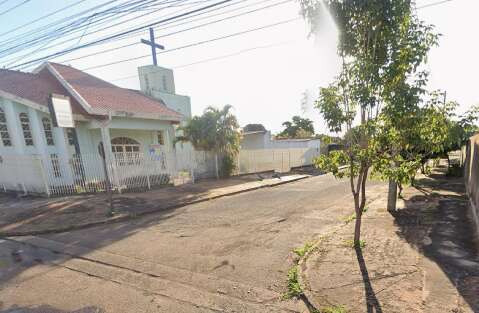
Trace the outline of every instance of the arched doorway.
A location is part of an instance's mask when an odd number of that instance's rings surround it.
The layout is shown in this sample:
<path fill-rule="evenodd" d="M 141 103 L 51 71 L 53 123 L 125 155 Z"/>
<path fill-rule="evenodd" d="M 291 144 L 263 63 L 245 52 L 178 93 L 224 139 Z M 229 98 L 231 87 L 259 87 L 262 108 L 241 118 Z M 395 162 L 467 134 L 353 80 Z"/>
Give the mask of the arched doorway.
<path fill-rule="evenodd" d="M 140 163 L 140 156 L 141 146 L 139 142 L 131 138 L 127 137 L 116 137 L 111 140 L 112 151 L 114 155 L 117 166 L 134 165 Z"/>

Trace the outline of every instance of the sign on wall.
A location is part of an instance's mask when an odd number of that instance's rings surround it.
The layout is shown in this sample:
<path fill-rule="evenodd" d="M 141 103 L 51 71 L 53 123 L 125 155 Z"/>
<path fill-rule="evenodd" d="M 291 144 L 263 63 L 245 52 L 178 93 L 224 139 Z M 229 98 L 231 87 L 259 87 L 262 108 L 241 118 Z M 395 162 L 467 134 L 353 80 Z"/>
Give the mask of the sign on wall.
<path fill-rule="evenodd" d="M 75 128 L 74 123 L 72 111 L 71 107 L 70 98 L 62 95 L 54 94 L 50 94 L 50 101 L 49 106 L 51 117 L 52 115 L 53 124 L 55 127 L 68 128 Z"/>

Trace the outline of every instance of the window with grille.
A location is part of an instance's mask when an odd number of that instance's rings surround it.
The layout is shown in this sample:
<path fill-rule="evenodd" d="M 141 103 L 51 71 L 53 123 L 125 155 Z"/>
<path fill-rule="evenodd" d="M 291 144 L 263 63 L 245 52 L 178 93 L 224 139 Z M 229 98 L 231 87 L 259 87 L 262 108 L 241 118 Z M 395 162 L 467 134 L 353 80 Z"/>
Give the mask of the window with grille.
<path fill-rule="evenodd" d="M 45 118 L 42 119 L 42 122 L 44 130 L 46 141 L 47 145 L 51 146 L 55 146 L 54 141 L 52 129 L 52 125 L 50 119 L 45 117 Z"/>
<path fill-rule="evenodd" d="M 12 143 L 8 129 L 7 123 L 6 116 L 2 108 L 0 108 L 0 139 L 1 139 L 4 146 L 12 146 Z"/>
<path fill-rule="evenodd" d="M 76 139 L 75 133 L 75 129 L 73 128 L 67 128 L 66 133 L 67 131 L 67 137 L 68 143 L 70 146 L 74 146 L 75 144 L 75 137 Z"/>
<path fill-rule="evenodd" d="M 111 140 L 112 152 L 114 153 L 117 164 L 121 166 L 128 165 L 139 164 L 141 160 L 140 159 L 140 145 L 137 141 L 127 137 L 118 137 Z"/>
<path fill-rule="evenodd" d="M 25 142 L 25 145 L 28 146 L 33 146 L 34 144 L 32 133 L 30 125 L 30 121 L 27 113 L 20 113 L 19 116 Z"/>
<path fill-rule="evenodd" d="M 158 144 L 163 145 L 164 145 L 165 142 L 164 137 L 164 131 L 160 130 L 161 131 L 157 131 L 157 136 Z"/>
<path fill-rule="evenodd" d="M 54 177 L 61 177 L 61 172 L 59 159 L 57 154 L 51 154 L 50 156 Z"/>

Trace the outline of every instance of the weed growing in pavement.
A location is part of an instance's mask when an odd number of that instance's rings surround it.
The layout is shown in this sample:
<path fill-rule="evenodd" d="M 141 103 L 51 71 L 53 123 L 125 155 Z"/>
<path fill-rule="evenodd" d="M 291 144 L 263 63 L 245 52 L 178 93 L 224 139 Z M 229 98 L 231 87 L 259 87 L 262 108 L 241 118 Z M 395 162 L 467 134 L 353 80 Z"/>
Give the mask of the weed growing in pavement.
<path fill-rule="evenodd" d="M 288 286 L 287 284 L 288 291 L 284 294 L 283 295 L 283 299 L 289 299 L 301 296 L 303 293 L 303 291 L 300 284 L 298 280 L 298 265 L 294 265 L 288 272 Z"/>
<path fill-rule="evenodd" d="M 354 213 L 350 215 L 342 218 L 342 221 L 346 224 L 350 223 L 351 222 L 356 219 L 356 214 Z M 366 206 L 363 210 L 363 213 L 367 212 L 368 208 Z"/>
<path fill-rule="evenodd" d="M 312 313 L 347 313 L 347 311 L 343 306 L 337 305 L 333 305 L 335 306 L 331 306 L 325 307 L 318 311 Z"/>
<path fill-rule="evenodd" d="M 304 246 L 293 249 L 293 252 L 299 256 L 301 258 L 303 257 L 310 251 L 314 248 L 314 246 L 313 242 L 306 242 Z"/>
<path fill-rule="evenodd" d="M 353 240 L 345 240 L 344 242 L 345 246 L 352 248 L 355 248 L 355 244 L 354 244 Z M 359 248 L 361 249 L 365 248 L 366 244 L 367 243 L 363 240 L 360 240 L 359 243 Z"/>
<path fill-rule="evenodd" d="M 356 219 L 356 214 L 354 213 L 350 215 L 346 217 L 345 217 L 342 219 L 345 224 L 347 224 L 351 222 Z"/>

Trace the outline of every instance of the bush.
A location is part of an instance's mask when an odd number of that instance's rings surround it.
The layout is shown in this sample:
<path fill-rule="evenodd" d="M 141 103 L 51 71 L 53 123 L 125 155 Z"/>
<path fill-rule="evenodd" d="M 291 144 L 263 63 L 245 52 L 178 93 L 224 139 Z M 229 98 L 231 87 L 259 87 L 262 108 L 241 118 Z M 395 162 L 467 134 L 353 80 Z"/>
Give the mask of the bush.
<path fill-rule="evenodd" d="M 222 178 L 226 178 L 231 176 L 236 168 L 236 165 L 234 161 L 234 156 L 229 154 L 227 154 L 223 156 L 221 163 L 220 171 L 220 175 Z"/>

